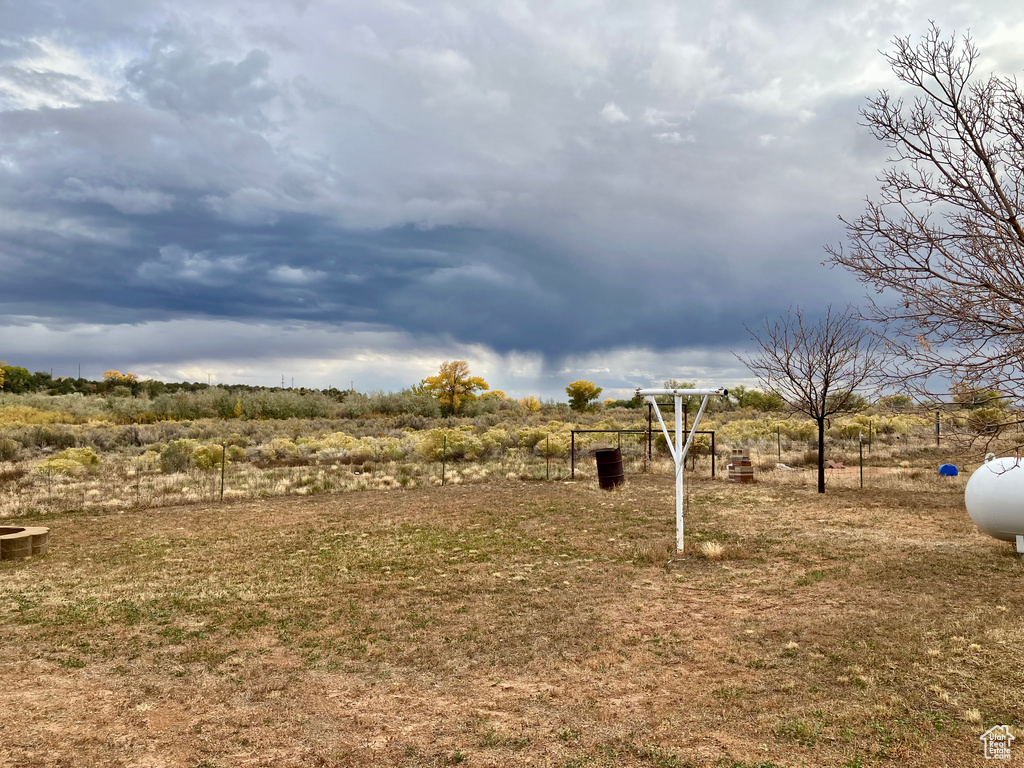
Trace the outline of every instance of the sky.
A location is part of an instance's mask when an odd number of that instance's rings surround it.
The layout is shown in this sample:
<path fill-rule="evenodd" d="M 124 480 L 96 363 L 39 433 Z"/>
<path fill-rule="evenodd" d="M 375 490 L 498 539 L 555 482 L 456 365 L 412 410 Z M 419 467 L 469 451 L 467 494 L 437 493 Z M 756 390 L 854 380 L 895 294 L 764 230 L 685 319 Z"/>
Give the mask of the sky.
<path fill-rule="evenodd" d="M 715 387 L 756 383 L 734 355 L 752 348 L 748 331 L 800 304 L 811 314 L 864 299 L 853 276 L 823 265 L 825 244 L 843 242 L 841 215 L 853 219 L 877 189 L 888 152 L 861 127 L 858 111 L 880 88 L 900 92 L 882 56 L 895 35 L 921 37 L 931 19 L 945 32 L 970 33 L 982 51 L 981 71 L 1015 75 L 1024 69 L 1024 7 L 1000 2 L 679 0 L 454 2 L 313 0 L 143 0 L 0 2 L 0 359 L 31 369 L 98 379 L 108 368 L 164 379 L 395 391 L 434 373 L 443 360 L 466 359 L 473 372 L 510 395 L 565 399 L 565 384 L 588 378 L 614 397 L 672 378 Z"/>

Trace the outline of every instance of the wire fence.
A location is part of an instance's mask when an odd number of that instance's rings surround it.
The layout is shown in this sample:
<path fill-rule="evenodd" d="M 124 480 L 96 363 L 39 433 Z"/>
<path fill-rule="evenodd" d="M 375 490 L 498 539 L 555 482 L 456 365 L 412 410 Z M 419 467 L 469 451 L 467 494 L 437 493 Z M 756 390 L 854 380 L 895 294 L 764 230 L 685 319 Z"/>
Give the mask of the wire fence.
<path fill-rule="evenodd" d="M 79 510 L 118 510 L 246 498 L 253 499 L 295 495 L 315 495 L 355 490 L 380 490 L 474 483 L 490 479 L 588 482 L 596 479 L 596 449 L 619 447 L 626 476 L 675 472 L 663 434 L 640 429 L 566 431 L 563 427 L 525 445 L 501 446 L 485 456 L 461 456 L 445 452 L 432 460 L 411 454 L 389 457 L 385 450 L 359 457 L 326 452 L 259 459 L 243 454 L 232 460 L 230 446 L 218 446 L 216 460 L 204 468 L 191 466 L 172 472 L 137 454 L 104 454 L 101 464 L 72 472 L 56 470 L 37 460 L 0 463 L 0 516 L 15 517 L 38 511 Z M 853 437 L 828 437 L 825 444 L 826 484 L 832 487 L 883 487 L 897 480 L 934 479 L 941 464 L 952 463 L 960 469 L 960 480 L 942 482 L 964 482 L 990 448 L 1009 456 L 1020 441 L 1016 432 L 999 445 L 957 440 L 950 430 L 921 429 L 914 432 L 881 434 L 871 430 Z M 691 477 L 725 479 L 730 450 L 742 446 L 749 451 L 755 481 L 768 480 L 799 486 L 817 484 L 817 440 L 788 437 L 781 427 L 774 433 L 751 440 L 728 438 L 720 431 L 706 430 L 696 436 L 686 465 Z M 445 438 L 443 452 L 451 447 Z"/>

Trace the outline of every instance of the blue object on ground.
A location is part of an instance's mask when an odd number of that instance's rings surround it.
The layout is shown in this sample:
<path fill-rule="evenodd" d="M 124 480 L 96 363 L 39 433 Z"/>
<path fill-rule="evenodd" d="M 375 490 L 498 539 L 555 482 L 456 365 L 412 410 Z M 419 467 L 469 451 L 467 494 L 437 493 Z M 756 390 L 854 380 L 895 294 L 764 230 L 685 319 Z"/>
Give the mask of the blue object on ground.
<path fill-rule="evenodd" d="M 955 465 L 949 464 L 942 464 L 939 468 L 940 475 L 949 477 L 953 477 L 958 475 L 958 469 Z"/>

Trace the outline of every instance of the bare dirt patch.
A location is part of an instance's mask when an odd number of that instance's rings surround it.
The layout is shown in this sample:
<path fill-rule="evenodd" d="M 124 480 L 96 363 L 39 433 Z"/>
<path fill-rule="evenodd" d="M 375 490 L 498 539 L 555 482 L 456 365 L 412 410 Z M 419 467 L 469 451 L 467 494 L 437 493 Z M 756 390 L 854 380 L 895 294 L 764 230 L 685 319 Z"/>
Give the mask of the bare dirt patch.
<path fill-rule="evenodd" d="M 657 766 L 982 765 L 980 734 L 995 723 L 1019 727 L 1024 704 L 1024 570 L 1011 547 L 978 534 L 962 509 L 962 487 L 921 478 L 893 478 L 884 489 L 836 489 L 825 497 L 779 479 L 742 486 L 701 479 L 690 488 L 686 559 L 673 559 L 673 478 L 649 475 L 609 494 L 588 484 L 497 482 L 471 486 L 366 492 L 46 519 L 53 533 L 49 556 L 0 565 L 0 717 L 4 723 L 0 766 L 456 765 Z M 723 545 L 715 558 L 700 554 L 705 541 Z"/>

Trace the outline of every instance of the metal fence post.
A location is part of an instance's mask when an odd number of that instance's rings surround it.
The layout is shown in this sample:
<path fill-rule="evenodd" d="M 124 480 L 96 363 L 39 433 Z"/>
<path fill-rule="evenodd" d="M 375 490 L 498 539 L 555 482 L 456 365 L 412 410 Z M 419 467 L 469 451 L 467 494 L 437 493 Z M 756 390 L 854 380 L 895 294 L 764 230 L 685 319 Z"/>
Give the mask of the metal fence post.
<path fill-rule="evenodd" d="M 864 442 L 862 433 L 860 433 L 859 438 L 859 454 L 860 476 L 860 488 L 863 489 L 864 468 L 863 461 L 863 450 Z"/>

